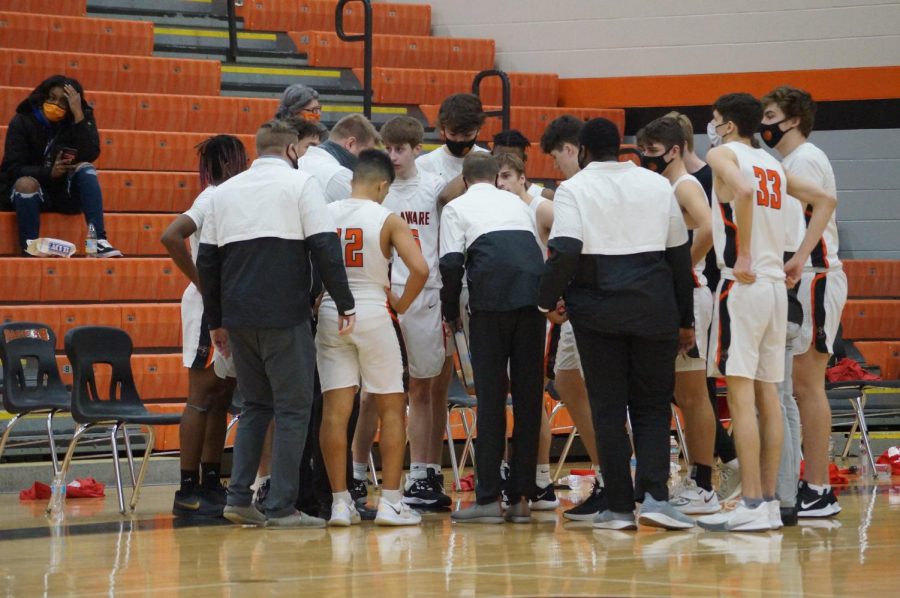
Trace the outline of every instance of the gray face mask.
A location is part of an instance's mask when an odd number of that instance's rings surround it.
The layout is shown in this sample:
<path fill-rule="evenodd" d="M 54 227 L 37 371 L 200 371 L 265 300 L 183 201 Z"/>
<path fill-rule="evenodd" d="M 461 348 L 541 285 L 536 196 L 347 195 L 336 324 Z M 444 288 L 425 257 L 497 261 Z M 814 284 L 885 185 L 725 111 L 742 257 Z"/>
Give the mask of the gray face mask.
<path fill-rule="evenodd" d="M 717 127 L 713 121 L 709 121 L 707 128 L 707 133 L 710 143 L 710 147 L 716 147 L 722 144 L 722 137 L 718 134 Z M 718 126 L 722 126 L 723 123 Z"/>

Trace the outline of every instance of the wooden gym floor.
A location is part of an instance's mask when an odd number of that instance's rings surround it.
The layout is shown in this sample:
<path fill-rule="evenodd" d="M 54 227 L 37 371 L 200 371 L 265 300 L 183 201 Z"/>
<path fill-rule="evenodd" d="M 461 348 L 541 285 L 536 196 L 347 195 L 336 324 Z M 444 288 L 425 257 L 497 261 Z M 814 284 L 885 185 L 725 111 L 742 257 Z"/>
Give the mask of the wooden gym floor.
<path fill-rule="evenodd" d="M 193 598 L 259 596 L 362 596 L 373 598 L 404 596 L 764 596 L 891 596 L 900 589 L 900 487 L 886 482 L 871 486 L 851 485 L 839 494 L 843 512 L 833 520 L 803 520 L 799 526 L 762 534 L 720 534 L 705 532 L 664 532 L 642 528 L 637 532 L 594 531 L 588 526 L 563 522 L 560 513 L 577 496 L 570 490 L 558 492 L 563 504 L 556 513 L 537 513 L 533 525 L 453 525 L 446 514 L 427 514 L 421 528 L 378 528 L 369 523 L 342 530 L 280 531 L 238 527 L 227 523 L 179 525 L 169 514 L 174 487 L 147 487 L 134 517 L 119 517 L 114 488 L 108 488 L 106 499 L 69 500 L 64 526 L 54 530 L 43 515 L 44 502 L 19 502 L 17 495 L 0 495 L 0 596 L 172 596 Z M 454 496 L 464 503 L 474 500 L 472 492 Z"/>

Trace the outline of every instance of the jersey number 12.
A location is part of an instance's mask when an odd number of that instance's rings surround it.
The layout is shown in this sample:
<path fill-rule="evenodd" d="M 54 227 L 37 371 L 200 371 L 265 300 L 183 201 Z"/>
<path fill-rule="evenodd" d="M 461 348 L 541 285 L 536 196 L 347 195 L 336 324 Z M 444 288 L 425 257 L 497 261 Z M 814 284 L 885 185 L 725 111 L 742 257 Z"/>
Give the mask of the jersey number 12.
<path fill-rule="evenodd" d="M 361 228 L 348 228 L 344 230 L 339 228 L 336 233 L 342 242 L 347 241 L 344 247 L 344 259 L 345 267 L 363 267 L 363 232 Z"/>

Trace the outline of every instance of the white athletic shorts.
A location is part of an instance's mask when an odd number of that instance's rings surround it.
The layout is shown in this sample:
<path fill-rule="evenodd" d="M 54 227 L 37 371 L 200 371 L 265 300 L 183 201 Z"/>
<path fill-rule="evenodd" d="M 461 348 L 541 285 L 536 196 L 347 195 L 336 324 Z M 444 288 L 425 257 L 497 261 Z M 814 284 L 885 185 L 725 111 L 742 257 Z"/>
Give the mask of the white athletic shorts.
<path fill-rule="evenodd" d="M 770 383 L 781 383 L 784 377 L 784 360 L 787 329 L 787 290 L 783 281 L 758 281 L 752 284 L 742 284 L 732 280 L 722 279 L 717 290 L 717 300 L 714 305 L 713 326 L 708 354 L 708 375 L 713 376 L 737 376 Z"/>
<path fill-rule="evenodd" d="M 316 358 L 322 391 L 361 386 L 361 391 L 377 394 L 403 393 L 403 363 L 399 340 L 390 313 L 385 306 L 357 306 L 357 317 L 353 332 L 345 336 L 338 335 L 337 322 L 338 315 L 335 310 L 324 307 L 320 308 L 319 319 L 316 335 Z"/>
<path fill-rule="evenodd" d="M 424 288 L 406 312 L 398 316 L 406 351 L 410 378 L 423 379 L 435 377 L 442 371 L 447 356 L 445 336 L 441 313 L 440 290 Z M 395 294 L 401 297 L 405 287 L 401 285 L 391 288 Z"/>
<path fill-rule="evenodd" d="M 833 347 L 841 320 L 842 312 L 847 300 L 848 284 L 845 273 L 841 270 L 823 272 L 804 272 L 797 293 L 803 309 L 803 321 L 798 345 L 799 350 L 795 351 L 795 355 L 804 354 L 811 348 L 823 354 L 833 354 Z"/>
<path fill-rule="evenodd" d="M 577 370 L 583 375 L 582 367 L 574 333 L 571 322 L 567 320 L 561 326 L 554 368 L 554 372 L 557 373 L 562 370 Z"/>
<path fill-rule="evenodd" d="M 183 361 L 183 366 L 192 369 L 205 369 L 212 365 L 219 378 L 236 377 L 232 358 L 226 358 L 216 351 L 212 344 L 207 323 L 204 316 L 202 297 L 194 285 L 190 284 L 185 290 L 182 297 L 181 306 Z"/>
<path fill-rule="evenodd" d="M 696 348 L 690 351 L 687 356 L 679 354 L 675 361 L 675 372 L 702 371 L 707 370 L 707 353 L 713 310 L 713 299 L 711 290 L 705 285 L 693 289 L 693 301 L 694 309 Z"/>

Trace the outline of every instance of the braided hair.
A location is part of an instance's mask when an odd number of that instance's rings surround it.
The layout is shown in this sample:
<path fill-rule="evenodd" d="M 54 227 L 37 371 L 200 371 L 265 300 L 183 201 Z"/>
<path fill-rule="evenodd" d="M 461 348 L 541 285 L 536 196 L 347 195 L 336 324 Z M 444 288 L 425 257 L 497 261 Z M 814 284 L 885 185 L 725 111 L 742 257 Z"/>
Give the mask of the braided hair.
<path fill-rule="evenodd" d="M 244 146 L 238 138 L 231 135 L 216 135 L 205 140 L 196 146 L 199 159 L 199 171 L 201 187 L 205 188 L 210 185 L 219 185 L 234 176 L 246 170 L 248 160 Z"/>

